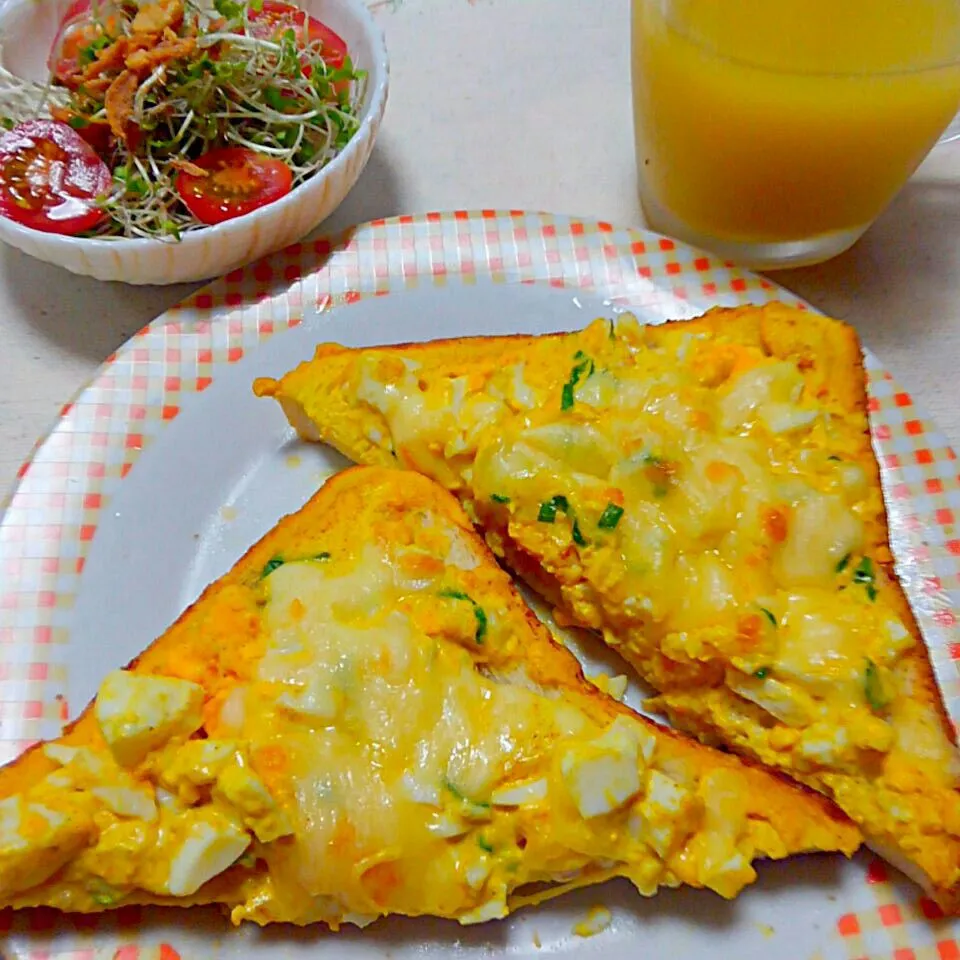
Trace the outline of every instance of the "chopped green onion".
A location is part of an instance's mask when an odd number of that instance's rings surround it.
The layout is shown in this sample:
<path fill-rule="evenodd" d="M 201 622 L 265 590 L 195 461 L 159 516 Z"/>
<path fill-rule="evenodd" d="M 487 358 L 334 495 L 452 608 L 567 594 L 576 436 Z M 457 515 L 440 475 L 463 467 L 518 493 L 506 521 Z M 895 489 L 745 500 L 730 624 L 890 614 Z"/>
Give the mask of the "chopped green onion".
<path fill-rule="evenodd" d="M 587 542 L 583 536 L 577 521 L 575 519 L 572 526 L 572 538 L 575 544 L 579 546 L 585 546 Z"/>
<path fill-rule="evenodd" d="M 769 675 L 770 669 L 769 667 L 762 667 L 754 671 L 753 675 L 755 678 L 763 680 Z"/>
<path fill-rule="evenodd" d="M 615 504 L 610 501 L 605 508 L 598 521 L 598 526 L 600 529 L 611 530 L 616 528 L 622 517 L 624 512 L 624 508 Z"/>
<path fill-rule="evenodd" d="M 326 561 L 330 559 L 331 555 L 329 552 L 323 551 L 310 558 L 315 561 Z"/>
<path fill-rule="evenodd" d="M 552 523 L 555 521 L 557 512 L 559 510 L 565 513 L 569 512 L 569 503 L 566 497 L 562 495 L 556 495 L 548 501 L 541 503 L 538 514 L 538 521 L 546 523 Z"/>
<path fill-rule="evenodd" d="M 485 810 L 490 808 L 490 803 L 485 801 L 479 801 L 473 800 L 467 796 L 451 781 L 447 778 L 444 778 L 444 787 L 459 801 L 470 806 Z"/>
<path fill-rule="evenodd" d="M 577 351 L 573 359 L 580 361 L 572 368 L 569 380 L 563 385 L 561 396 L 561 410 L 570 410 L 574 404 L 574 390 L 586 373 L 586 378 L 592 375 L 595 369 L 594 364 L 582 351 Z"/>
<path fill-rule="evenodd" d="M 482 645 L 488 629 L 488 621 L 484 610 L 479 605 L 474 602 L 473 609 L 475 618 L 477 622 L 475 637 L 476 642 Z"/>
<path fill-rule="evenodd" d="M 877 589 L 875 583 L 875 574 L 872 559 L 865 556 L 854 570 L 853 575 L 854 582 L 864 586 L 869 600 L 872 602 L 877 598 Z"/>
<path fill-rule="evenodd" d="M 890 702 L 889 696 L 884 688 L 883 682 L 878 668 L 872 660 L 867 658 L 864 677 L 864 693 L 867 701 L 872 710 L 876 713 L 882 712 Z"/>
<path fill-rule="evenodd" d="M 474 599 L 464 592 L 456 590 L 444 590 L 438 594 L 442 597 L 469 602 L 472 606 L 475 619 L 477 624 L 474 638 L 477 643 L 482 645 L 488 629 L 488 619 L 486 613 L 482 608 Z"/>
<path fill-rule="evenodd" d="M 496 503 L 501 504 L 505 504 L 510 502 L 510 497 L 495 493 L 491 495 L 491 500 Z"/>
<path fill-rule="evenodd" d="M 478 835 L 477 840 L 478 846 L 483 850 L 488 853 L 493 853 L 494 849 L 493 845 L 488 842 L 482 835 Z"/>
<path fill-rule="evenodd" d="M 459 600 L 463 600 L 473 602 L 469 595 L 461 591 L 455 590 L 446 590 L 439 592 L 441 597 Z"/>
<path fill-rule="evenodd" d="M 774 628 L 778 627 L 778 621 L 776 617 L 768 608 L 760 607 L 761 612 L 768 620 Z"/>
<path fill-rule="evenodd" d="M 852 555 L 848 553 L 843 556 L 839 562 L 837 563 L 835 568 L 837 573 L 841 573 L 845 570 L 849 563 Z"/>
<path fill-rule="evenodd" d="M 266 563 L 259 578 L 264 579 L 286 562 L 282 557 L 275 556 Z"/>

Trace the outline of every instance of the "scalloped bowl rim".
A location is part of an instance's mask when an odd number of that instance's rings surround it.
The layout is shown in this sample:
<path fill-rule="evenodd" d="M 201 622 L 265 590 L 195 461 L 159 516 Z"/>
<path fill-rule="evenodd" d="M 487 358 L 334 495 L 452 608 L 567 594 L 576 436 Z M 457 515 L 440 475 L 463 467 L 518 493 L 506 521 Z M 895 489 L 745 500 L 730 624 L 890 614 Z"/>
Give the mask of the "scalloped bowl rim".
<path fill-rule="evenodd" d="M 156 248 L 157 244 L 185 249 L 191 245 L 233 236 L 248 230 L 255 219 L 277 214 L 301 201 L 304 192 L 337 173 L 363 147 L 371 129 L 379 125 L 389 86 L 389 61 L 384 35 L 363 0 L 325 0 L 329 3 L 341 5 L 357 17 L 370 43 L 373 55 L 367 69 L 367 84 L 357 129 L 345 147 L 329 163 L 282 198 L 239 217 L 184 233 L 179 241 L 169 241 L 152 238 L 107 238 L 71 236 L 31 229 L 7 218 L 0 218 L 0 233 L 27 238 L 34 242 L 40 242 L 49 249 L 108 249 L 122 255 L 140 253 Z M 9 0 L 0 10 L 0 36 L 5 22 L 18 9 L 34 5 L 38 0 Z"/>

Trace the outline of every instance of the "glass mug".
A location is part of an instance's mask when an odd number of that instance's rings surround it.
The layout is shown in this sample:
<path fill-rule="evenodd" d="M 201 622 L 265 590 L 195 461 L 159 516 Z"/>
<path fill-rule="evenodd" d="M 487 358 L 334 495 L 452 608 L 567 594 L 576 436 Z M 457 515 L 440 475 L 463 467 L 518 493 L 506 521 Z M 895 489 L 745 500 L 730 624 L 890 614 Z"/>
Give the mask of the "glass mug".
<path fill-rule="evenodd" d="M 822 261 L 847 249 L 863 234 L 925 157 L 960 108 L 960 0 L 633 0 L 632 59 L 634 112 L 640 197 L 648 222 L 656 229 L 756 269 L 796 266 Z"/>

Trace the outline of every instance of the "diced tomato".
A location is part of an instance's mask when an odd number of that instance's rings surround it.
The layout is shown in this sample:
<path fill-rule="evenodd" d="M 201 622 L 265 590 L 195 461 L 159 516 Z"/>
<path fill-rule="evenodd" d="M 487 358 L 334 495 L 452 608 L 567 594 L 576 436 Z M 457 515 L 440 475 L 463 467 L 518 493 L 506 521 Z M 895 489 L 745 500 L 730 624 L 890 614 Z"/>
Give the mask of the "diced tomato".
<path fill-rule="evenodd" d="M 293 29 L 299 46 L 304 46 L 308 43 L 319 43 L 321 54 L 329 69 L 338 69 L 342 67 L 348 52 L 347 44 L 337 33 L 315 18 L 309 15 L 303 10 L 280 0 L 264 0 L 261 10 L 251 12 L 249 17 L 252 27 L 252 35 L 262 39 L 274 39 L 288 29 Z M 311 68 L 306 67 L 303 72 L 309 77 Z M 340 88 L 344 84 L 337 84 L 337 91 L 342 92 Z M 306 25 L 306 36 L 303 34 Z"/>
<path fill-rule="evenodd" d="M 206 224 L 214 224 L 243 215 L 281 198 L 291 190 L 292 174 L 290 168 L 280 160 L 240 147 L 228 147 L 211 150 L 192 163 L 207 173 L 203 175 L 182 171 L 177 176 L 177 190 L 183 202 L 196 218 Z"/>
<path fill-rule="evenodd" d="M 0 214 L 34 229 L 52 233 L 75 234 L 95 227 L 105 216 L 96 199 L 108 193 L 112 184 L 111 172 L 89 145 L 69 125 L 53 120 L 38 119 L 22 123 L 0 137 Z"/>

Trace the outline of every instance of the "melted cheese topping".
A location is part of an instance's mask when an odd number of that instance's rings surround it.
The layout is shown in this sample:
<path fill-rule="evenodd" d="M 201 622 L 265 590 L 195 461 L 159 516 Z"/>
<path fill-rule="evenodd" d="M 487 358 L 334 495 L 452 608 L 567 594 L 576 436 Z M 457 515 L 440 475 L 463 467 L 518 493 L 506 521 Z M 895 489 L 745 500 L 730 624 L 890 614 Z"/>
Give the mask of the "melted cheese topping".
<path fill-rule="evenodd" d="M 960 816 L 957 755 L 934 716 L 920 729 L 909 709 L 908 654 L 915 641 L 898 617 L 883 570 L 886 548 L 871 546 L 883 505 L 862 464 L 862 422 L 813 393 L 798 366 L 711 333 L 642 328 L 629 316 L 614 324 L 599 321 L 579 334 L 534 341 L 527 364 L 473 373 L 467 394 L 439 370 L 408 359 L 394 368 L 380 351 L 361 353 L 351 387 L 361 402 L 355 414 L 384 433 L 393 455 L 459 492 L 495 549 L 535 557 L 555 586 L 555 597 L 578 623 L 602 631 L 663 694 L 656 702 L 677 722 L 707 735 L 715 734 L 850 801 L 855 818 L 895 826 L 896 816 L 929 804 L 952 832 Z M 873 785 L 847 782 L 867 770 Z M 926 784 L 925 796 L 907 795 L 919 780 Z"/>
<path fill-rule="evenodd" d="M 639 718 L 612 710 L 602 724 L 571 695 L 535 687 L 516 666 L 514 633 L 525 612 L 485 602 L 475 554 L 457 528 L 444 529 L 430 514 L 409 519 L 430 531 L 433 550 L 415 542 L 368 545 L 351 553 L 271 560 L 258 583 L 264 649 L 252 673 L 215 701 L 204 702 L 203 689 L 189 680 L 118 671 L 107 677 L 95 704 L 104 749 L 49 745 L 45 750 L 59 767 L 27 792 L 0 802 L 0 902 L 28 903 L 42 883 L 41 900 L 75 910 L 115 905 L 141 891 L 160 897 L 216 896 L 218 877 L 240 871 L 242 900 L 233 907 L 233 919 L 366 924 L 384 913 L 440 915 L 471 923 L 502 916 L 512 907 L 614 875 L 628 876 L 645 895 L 662 884 L 693 883 L 731 896 L 756 876 L 750 863 L 757 851 L 783 851 L 769 824 L 747 816 L 736 773 L 724 768 L 701 774 L 676 761 L 660 765 L 655 734 Z M 518 893 L 522 886 L 553 883 L 553 890 Z"/>

